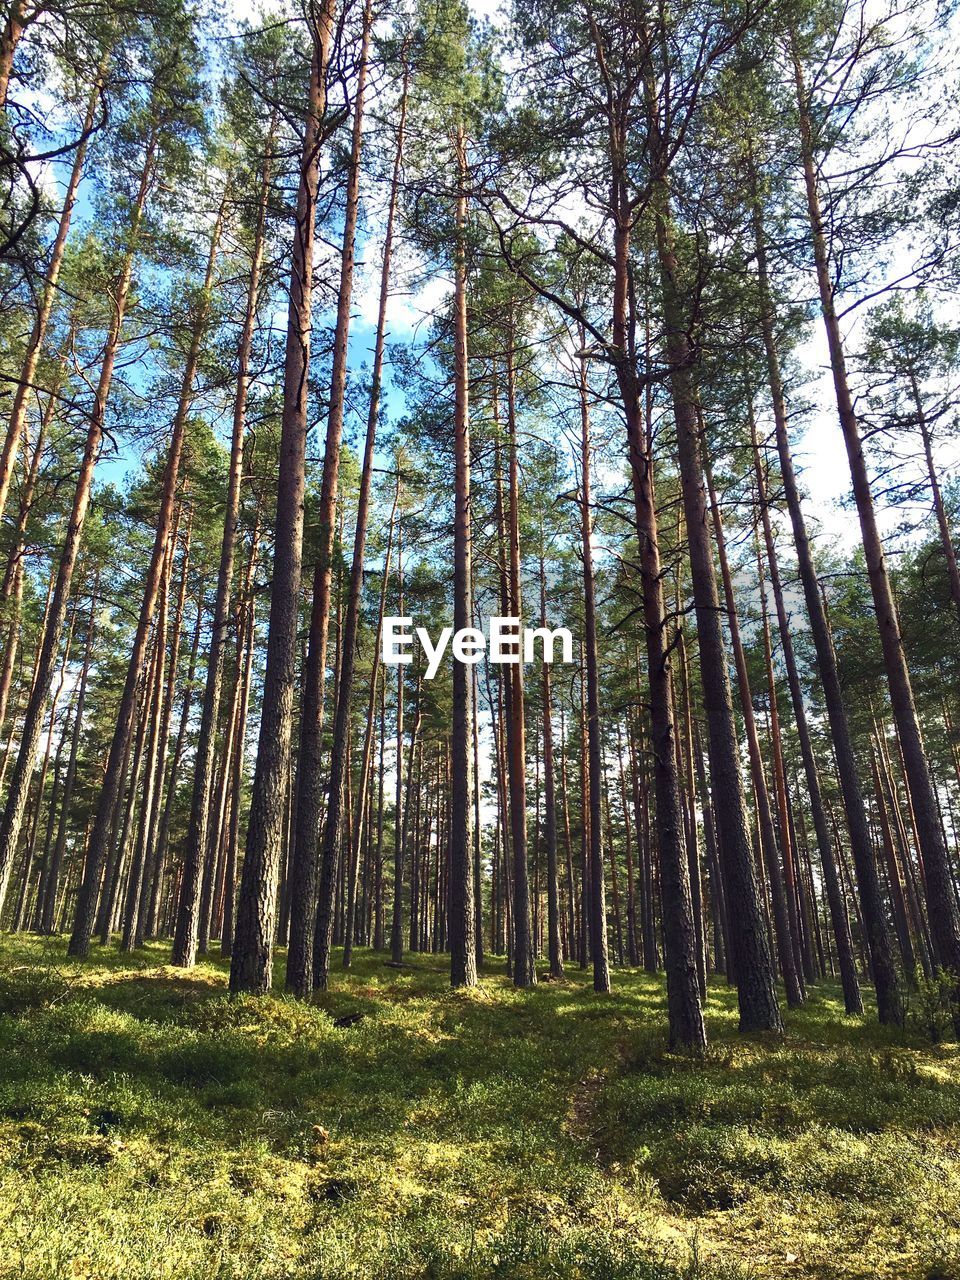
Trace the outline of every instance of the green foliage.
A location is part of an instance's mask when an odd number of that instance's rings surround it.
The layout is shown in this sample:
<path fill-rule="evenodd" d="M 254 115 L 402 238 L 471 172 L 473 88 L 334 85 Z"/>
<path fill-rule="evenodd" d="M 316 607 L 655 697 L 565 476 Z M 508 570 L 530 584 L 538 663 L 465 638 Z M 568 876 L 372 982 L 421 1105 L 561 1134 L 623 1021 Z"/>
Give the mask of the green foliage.
<path fill-rule="evenodd" d="M 474 992 L 449 993 L 444 962 L 425 957 L 397 972 L 371 952 L 355 952 L 355 968 L 315 1003 L 226 996 L 224 966 L 207 962 L 189 976 L 161 965 L 160 947 L 123 960 L 111 950 L 82 965 L 64 962 L 61 941 L 6 941 L 0 991 L 0 1275 L 271 1279 L 384 1276 L 394 1280 L 742 1280 L 754 1276 L 931 1278 L 950 1275 L 960 1217 L 960 1178 L 953 1152 L 960 1127 L 960 1061 L 956 1052 L 843 1015 L 829 989 L 792 1016 L 784 1042 L 737 1038 L 734 997 L 715 986 L 707 1008 L 713 1049 L 701 1064 L 666 1052 L 662 1040 L 664 992 L 656 978 L 624 973 L 612 997 L 599 1002 L 579 978 L 518 994 L 497 971 Z"/>
<path fill-rule="evenodd" d="M 951 1002 L 956 986 L 956 978 L 942 968 L 938 968 L 931 977 L 927 978 L 918 966 L 914 979 L 912 997 L 907 1013 L 908 1021 L 934 1044 L 938 1044 L 950 1036 L 952 1029 Z"/>

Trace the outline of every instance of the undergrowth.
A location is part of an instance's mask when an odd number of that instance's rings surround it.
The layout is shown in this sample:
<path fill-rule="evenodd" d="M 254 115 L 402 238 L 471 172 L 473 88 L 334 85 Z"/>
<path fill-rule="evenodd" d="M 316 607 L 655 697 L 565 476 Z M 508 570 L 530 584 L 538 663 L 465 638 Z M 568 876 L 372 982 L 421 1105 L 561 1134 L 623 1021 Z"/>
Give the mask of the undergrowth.
<path fill-rule="evenodd" d="M 167 950 L 154 944 L 130 958 L 103 950 L 81 965 L 67 961 L 62 941 L 16 939 L 0 947 L 0 1275 L 108 1280 L 483 1280 L 495 1276 L 556 1280 L 741 1280 L 785 1276 L 960 1280 L 960 1058 L 955 1044 L 928 1044 L 916 1026 L 895 1032 L 844 1014 L 836 990 L 821 987 L 801 1011 L 789 1011 L 783 1039 L 738 1036 L 735 995 L 722 984 L 712 985 L 707 1014 L 712 1049 L 702 1063 L 666 1051 L 663 985 L 647 974 L 617 973 L 613 995 L 598 999 L 578 972 L 526 994 L 514 991 L 495 961 L 476 991 L 450 993 L 442 958 L 418 957 L 398 971 L 371 952 L 357 952 L 351 972 L 333 971 L 332 990 L 308 1005 L 278 996 L 229 998 L 224 965 L 207 961 L 188 975 L 166 966 Z"/>

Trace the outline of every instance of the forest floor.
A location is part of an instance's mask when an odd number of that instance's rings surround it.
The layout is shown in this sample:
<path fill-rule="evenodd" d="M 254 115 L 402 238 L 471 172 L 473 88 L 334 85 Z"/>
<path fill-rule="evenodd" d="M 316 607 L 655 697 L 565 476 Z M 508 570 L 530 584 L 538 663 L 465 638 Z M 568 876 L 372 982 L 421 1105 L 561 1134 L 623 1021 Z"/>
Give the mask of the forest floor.
<path fill-rule="evenodd" d="M 157 944 L 129 958 L 99 951 L 84 965 L 67 961 L 63 940 L 6 940 L 0 947 L 0 1275 L 111 1280 L 302 1280 L 479 1280 L 494 1277 L 594 1280 L 732 1280 L 743 1277 L 877 1277 L 944 1280 L 960 1279 L 960 1050 L 844 1016 L 835 991 L 823 988 L 789 1019 L 784 1040 L 738 1036 L 734 995 L 719 982 L 711 988 L 708 1015 L 712 1048 L 701 1065 L 665 1052 L 663 984 L 641 972 L 617 972 L 612 996 L 596 998 L 584 974 L 516 993 L 493 963 L 478 990 L 450 993 L 443 958 L 417 957 L 399 972 L 361 950 L 349 975 L 334 968 L 331 991 L 312 1006 L 281 997 L 230 999 L 220 961 L 186 974 L 164 965 L 168 950 Z"/>

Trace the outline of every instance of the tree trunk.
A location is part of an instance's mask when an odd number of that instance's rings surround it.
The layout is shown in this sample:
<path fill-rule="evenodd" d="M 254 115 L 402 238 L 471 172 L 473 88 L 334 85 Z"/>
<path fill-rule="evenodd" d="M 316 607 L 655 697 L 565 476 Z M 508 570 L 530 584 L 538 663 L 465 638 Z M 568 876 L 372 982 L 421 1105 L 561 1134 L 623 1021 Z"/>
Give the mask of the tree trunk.
<path fill-rule="evenodd" d="M 40 932 L 48 934 L 53 932 L 56 902 L 74 790 L 86 699 L 87 684 L 96 635 L 96 611 L 99 604 L 99 574 L 92 585 L 83 662 L 78 684 L 78 692 L 67 767 L 62 790 L 61 805 L 53 851 L 46 874 L 44 890 L 40 901 L 38 927 Z"/>
<path fill-rule="evenodd" d="M 86 866 L 69 953 L 81 957 L 87 954 L 95 915 L 98 884 L 107 852 L 110 829 L 122 782 L 122 767 L 136 712 L 136 686 L 145 653 L 159 593 L 166 551 L 174 518 L 178 480 L 190 410 L 193 402 L 195 377 L 210 313 L 212 284 L 227 198 L 225 190 L 212 231 L 203 286 L 193 322 L 176 415 L 172 427 L 170 443 L 163 475 L 156 533 L 135 636 L 93 827 L 88 844 Z"/>
<path fill-rule="evenodd" d="M 135 948 L 136 928 L 144 879 L 151 815 L 153 807 L 160 724 L 161 701 L 164 684 L 168 590 L 172 556 L 172 542 L 165 555 L 157 622 L 153 643 L 153 658 L 144 701 L 144 713 L 147 725 L 146 750 L 142 784 L 140 818 L 127 884 L 123 912 L 122 951 L 129 952 Z"/>
<path fill-rule="evenodd" d="M 771 807 L 753 705 L 745 654 L 742 641 L 721 514 L 708 456 L 704 452 L 704 465 L 716 543 L 724 591 L 728 624 L 734 654 L 742 715 L 746 732 L 756 805 L 760 842 L 771 898 L 777 949 L 788 1002 L 793 1007 L 801 1005 L 805 997 L 796 962 L 796 954 Z"/>
<path fill-rule="evenodd" d="M 6 109 L 9 84 L 15 51 L 29 20 L 27 16 L 27 5 L 24 0 L 13 0 L 0 33 L 0 109 Z"/>
<path fill-rule="evenodd" d="M 842 890 L 822 796 L 818 769 L 811 739 L 786 607 L 766 493 L 766 479 L 761 462 L 754 418 L 751 411 L 751 436 L 761 521 L 782 649 L 813 819 L 836 947 L 847 1014 L 861 1014 L 863 1009 L 846 904 Z"/>
<path fill-rule="evenodd" d="M 543 758 L 544 786 L 544 837 L 546 848 L 547 900 L 547 924 L 549 971 L 552 978 L 563 978 L 563 948 L 561 935 L 555 785 L 554 771 L 551 680 L 550 675 L 551 663 L 542 661 Z M 540 626 L 547 629 L 546 590 L 546 577 L 543 550 L 541 548 L 540 567 Z M 628 890 L 628 930 L 632 930 L 631 898 Z M 632 870 L 628 850 L 628 877 Z"/>
<path fill-rule="evenodd" d="M 193 789 L 184 854 L 175 934 L 171 962 L 180 967 L 190 968 L 196 960 L 199 911 L 200 878 L 207 839 L 207 824 L 222 685 L 225 646 L 230 610 L 233 572 L 240 508 L 247 402 L 251 378 L 250 366 L 260 294 L 260 283 L 266 235 L 266 219 L 273 160 L 272 152 L 277 119 L 275 108 L 266 140 L 257 217 L 247 285 L 245 312 L 237 353 L 238 369 L 235 389 L 227 492 L 216 594 L 194 770 Z"/>
<path fill-rule="evenodd" d="M 473 772 L 473 732 L 474 726 L 473 673 L 464 662 L 453 660 L 453 713 L 451 747 L 449 928 L 451 957 L 451 987 L 474 987 L 477 982 L 473 869 L 473 787 L 478 784 Z M 467 226 L 467 165 L 466 142 L 462 126 L 458 126 L 454 141 L 459 177 L 456 205 L 456 239 L 454 249 L 454 367 L 455 399 L 454 432 L 454 551 L 453 596 L 455 632 L 473 625 L 472 571 L 471 445 L 470 440 L 466 240 Z M 519 986 L 535 982 L 532 955 L 528 952 L 520 978 L 515 977 Z M 525 919 L 529 923 L 529 905 Z"/>
<path fill-rule="evenodd" d="M 691 366 L 694 356 L 680 298 L 679 270 L 672 241 L 668 193 L 662 189 L 656 218 L 657 242 L 666 330 L 666 347 L 677 434 L 677 446 L 687 530 L 703 690 L 707 715 L 710 766 L 725 876 L 726 895 L 737 980 L 741 1031 L 781 1030 L 781 1021 L 754 864 L 739 766 L 739 756 L 706 505 L 697 406 Z"/>
<path fill-rule="evenodd" d="M 580 452 L 581 474 L 580 497 L 581 538 L 584 594 L 584 636 L 587 698 L 586 703 L 587 754 L 589 785 L 589 863 L 592 948 L 594 991 L 604 993 L 610 991 L 605 884 L 602 839 L 602 770 L 598 648 L 592 542 L 591 444 L 586 357 L 582 353 L 579 358 Z M 582 351 L 585 344 L 585 335 L 579 334 Z"/>
<path fill-rule="evenodd" d="M 236 889 L 236 871 L 242 802 L 242 792 L 246 761 L 246 734 L 255 642 L 255 600 L 251 589 L 256 563 L 259 540 L 259 513 L 253 531 L 243 596 L 243 611 L 237 623 L 237 663 L 242 665 L 240 696 L 231 757 L 230 803 L 225 860 L 223 900 L 223 918 L 221 930 L 221 957 L 228 958 L 232 955 L 234 932 Z"/>
<path fill-rule="evenodd" d="M 947 565 L 951 596 L 956 609 L 960 612 L 960 569 L 933 455 L 931 432 L 924 411 L 916 375 L 911 371 L 910 377 L 911 389 L 922 439 L 927 473 L 943 550 Z"/>
<path fill-rule="evenodd" d="M 401 966 L 403 959 L 403 884 L 404 862 L 403 825 L 403 786 L 404 676 L 404 664 L 397 664 L 396 726 L 396 771 L 392 910 L 391 931 L 391 964 Z M 404 615 L 403 542 L 402 516 L 398 526 L 397 577 L 399 617 Z"/>
<path fill-rule="evenodd" d="M 851 472 L 853 492 L 860 522 L 867 570 L 877 621 L 892 707 L 903 756 L 925 874 L 927 906 L 936 962 L 954 976 L 953 1010 L 954 1024 L 960 1034 L 960 915 L 953 892 L 948 858 L 930 772 L 914 701 L 912 686 L 876 516 L 859 426 L 848 381 L 840 327 L 834 304 L 828 251 L 818 192 L 810 111 L 800 61 L 795 49 L 793 55 L 807 203 L 823 320 L 828 341 L 839 419 Z"/>
<path fill-rule="evenodd" d="M 287 888 L 290 911 L 290 936 L 286 980 L 288 989 L 302 995 L 326 983 L 344 776 L 349 764 L 343 749 L 338 764 L 331 761 L 331 773 L 338 768 L 337 794 L 328 791 L 326 823 L 333 817 L 332 843 L 321 858 L 319 900 L 317 893 L 317 845 L 321 829 L 324 699 L 334 554 L 336 539 L 339 472 L 344 416 L 359 193 L 363 115 L 372 6 L 367 0 L 364 13 L 345 204 L 337 310 L 321 488 L 317 518 L 319 542 L 312 587 L 312 603 L 307 654 L 303 675 L 296 794 Z"/>
<path fill-rule="evenodd" d="M 76 620 L 76 608 L 72 612 L 60 667 L 58 681 L 51 698 L 50 716 L 45 749 L 37 780 L 35 801 L 23 863 L 19 897 L 13 923 L 13 932 L 19 932 L 23 929 L 35 852 L 40 812 L 43 804 L 43 795 L 51 757 L 58 705 L 65 684 Z"/>
<path fill-rule="evenodd" d="M 33 686 L 28 702 L 19 749 L 0 826 L 0 910 L 7 890 L 13 853 L 18 843 L 37 746 L 48 701 L 50 683 L 56 662 L 70 596 L 73 575 L 80 549 L 96 463 L 100 453 L 105 415 L 131 282 L 133 262 L 152 175 L 158 134 L 155 127 L 148 140 L 130 222 L 128 245 L 113 300 L 113 311 L 64 539 Z M 84 946 L 74 954 L 87 954 L 97 904 L 91 902 L 84 916 Z"/>
<path fill-rule="evenodd" d="M 59 375 L 48 396 L 47 404 L 41 417 L 36 445 L 33 451 L 20 499 L 18 519 L 0 593 L 4 606 L 12 599 L 9 617 L 4 613 L 8 626 L 8 636 L 0 678 L 0 730 L 4 726 L 13 674 L 20 641 L 23 590 L 25 577 L 25 560 L 27 529 L 36 494 L 36 489 L 48 430 L 53 419 L 66 362 L 65 354 L 61 359 Z M 68 349 L 73 345 L 72 325 L 67 345 Z"/>
<path fill-rule="evenodd" d="M 0 519 L 4 514 L 14 467 L 27 415 L 27 409 L 51 313 L 58 294 L 58 283 L 72 217 L 84 168 L 88 140 L 101 91 L 106 63 L 104 58 L 92 84 L 82 128 L 81 139 L 76 149 L 55 238 L 45 276 L 38 309 L 21 368 L 6 434 L 0 454 Z M 15 0 L 0 42 L 0 106 L 5 102 L 7 82 L 13 50 L 8 38 L 10 32 L 16 30 L 15 14 L 20 5 Z"/>
<path fill-rule="evenodd" d="M 167 758 L 178 671 L 188 580 L 193 519 L 193 512 L 191 508 L 181 556 L 180 581 L 178 590 L 166 688 L 164 696 L 157 754 L 153 809 L 148 844 L 148 859 L 145 871 L 145 886 L 137 928 L 137 945 L 157 935 L 165 846 L 160 834 L 167 808 L 165 801 L 165 785 L 167 778 Z M 198 619 L 203 615 L 203 580 L 201 579 L 198 595 Z M 171 787 L 175 788 L 176 774 L 172 774 Z M 172 547 L 177 543 L 174 536 Z"/>
<path fill-rule="evenodd" d="M 400 495 L 400 471 L 398 466 L 393 504 L 388 523 L 388 538 L 382 573 L 373 660 L 372 664 L 361 769 L 361 790 L 366 791 L 373 755 L 373 743 L 376 717 L 377 694 L 380 683 L 381 662 L 379 658 L 386 598 L 391 564 L 394 528 Z M 362 807 L 359 806 L 353 834 L 353 847 L 358 853 L 360 848 Z M 351 962 L 352 945 L 349 934 L 344 948 L 343 967 L 348 968 Z M 359 579 L 362 585 L 362 553 L 361 549 Z M 369 463 L 372 470 L 372 448 Z M 379 392 L 379 377 L 375 383 Z M 382 775 L 380 781 L 382 787 Z"/>
<path fill-rule="evenodd" d="M 315 226 L 323 118 L 326 107 L 326 75 L 333 29 L 334 0 L 325 0 L 314 28 L 309 100 L 301 160 L 292 255 L 286 343 L 277 508 L 270 613 L 259 740 L 231 960 L 230 990 L 262 992 L 271 987 L 275 918 L 283 835 L 286 782 L 289 776 L 304 512 L 305 468 Z"/>
<path fill-rule="evenodd" d="M 369 403 L 347 604 L 342 628 L 325 821 L 320 860 L 319 891 L 315 920 L 310 924 L 306 916 L 313 911 L 316 832 L 315 819 L 320 779 L 302 769 L 319 770 L 321 740 L 313 741 L 313 711 L 301 725 L 301 770 L 298 776 L 298 799 L 291 906 L 291 927 L 286 980 L 287 989 L 304 996 L 313 987 L 326 990 L 332 937 L 334 879 L 341 836 L 345 852 L 350 851 L 348 879 L 355 878 L 350 831 L 341 830 L 345 785 L 349 778 L 348 737 L 363 575 L 363 561 L 367 528 L 385 338 L 391 252 L 406 110 L 406 82 L 403 91 L 383 254 L 372 385 Z M 331 404 L 321 497 L 320 523 L 322 544 L 333 521 L 346 379 L 346 358 L 357 210 L 364 89 L 371 6 L 367 0 L 355 111 L 351 168 L 348 186 Z M 314 643 L 314 624 L 321 629 L 316 639 L 321 657 L 316 712 L 322 723 L 326 638 L 332 556 L 332 540 L 321 546 L 314 586 L 314 619 L 311 624 L 311 650 Z M 312 682 L 312 654 L 308 654 L 306 680 Z M 304 840 L 309 864 L 298 854 Z"/>
<path fill-rule="evenodd" d="M 761 322 L 783 489 L 791 521 L 799 572 L 812 633 L 835 754 L 863 918 L 864 932 L 877 999 L 879 1020 L 883 1023 L 896 1023 L 901 1016 L 896 973 L 876 865 L 869 832 L 863 794 L 826 611 L 820 589 L 794 469 L 788 435 L 787 413 L 774 326 L 774 316 L 763 226 L 754 182 L 754 224 Z"/>

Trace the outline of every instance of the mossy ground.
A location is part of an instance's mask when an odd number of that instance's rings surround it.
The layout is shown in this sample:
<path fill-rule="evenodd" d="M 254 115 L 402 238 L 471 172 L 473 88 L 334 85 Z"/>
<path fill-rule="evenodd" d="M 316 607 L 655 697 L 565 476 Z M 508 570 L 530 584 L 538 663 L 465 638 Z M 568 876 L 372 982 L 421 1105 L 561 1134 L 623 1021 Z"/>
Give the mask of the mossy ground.
<path fill-rule="evenodd" d="M 784 1040 L 739 1037 L 733 994 L 718 982 L 709 1000 L 710 1056 L 700 1065 L 665 1052 L 663 984 L 641 973 L 616 973 L 614 995 L 597 999 L 580 973 L 527 994 L 515 992 L 494 964 L 477 991 L 450 993 L 443 958 L 419 957 L 400 972 L 362 951 L 348 976 L 334 969 L 333 990 L 311 1007 L 283 997 L 231 999 L 222 963 L 205 963 L 188 975 L 165 966 L 166 948 L 153 945 L 131 959 L 97 951 L 85 965 L 67 962 L 62 941 L 5 941 L 0 958 L 0 1276 L 42 1277 L 392 1280 L 516 1277 L 591 1280 L 730 1280 L 734 1277 L 873 1277 L 960 1280 L 960 1053 L 844 1015 L 833 990 L 823 989 L 789 1019 Z"/>

